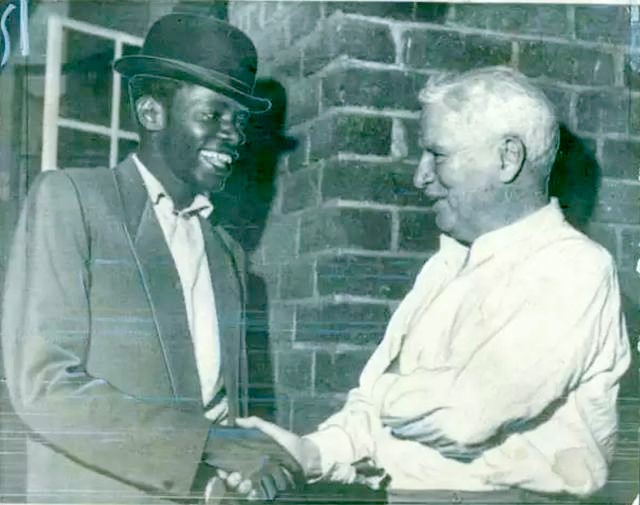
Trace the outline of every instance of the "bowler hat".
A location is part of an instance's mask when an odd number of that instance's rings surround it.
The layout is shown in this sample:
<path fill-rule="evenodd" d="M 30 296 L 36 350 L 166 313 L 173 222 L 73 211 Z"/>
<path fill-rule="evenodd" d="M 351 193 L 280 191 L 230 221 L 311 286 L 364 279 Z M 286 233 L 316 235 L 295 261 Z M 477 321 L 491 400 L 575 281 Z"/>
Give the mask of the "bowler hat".
<path fill-rule="evenodd" d="M 257 67 L 257 55 L 253 43 L 242 31 L 225 22 L 212 17 L 176 13 L 164 16 L 152 25 L 146 37 L 140 53 L 123 57 L 115 62 L 114 69 L 126 77 L 131 78 L 137 75 L 154 76 L 175 79 L 200 85 L 222 93 L 244 105 L 252 112 L 265 112 L 271 105 L 269 100 L 254 96 L 254 90 Z"/>

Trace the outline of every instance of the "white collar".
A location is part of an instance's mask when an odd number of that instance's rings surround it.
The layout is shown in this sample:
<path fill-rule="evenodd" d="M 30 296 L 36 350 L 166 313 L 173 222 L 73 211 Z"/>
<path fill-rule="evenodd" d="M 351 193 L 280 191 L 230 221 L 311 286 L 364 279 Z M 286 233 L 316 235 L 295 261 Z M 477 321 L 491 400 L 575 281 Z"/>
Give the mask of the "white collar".
<path fill-rule="evenodd" d="M 138 155 L 134 153 L 132 157 L 142 178 L 152 204 L 157 205 L 161 200 L 166 198 L 171 204 L 171 208 L 175 208 L 172 199 L 166 191 L 161 183 L 146 167 L 137 156 Z M 202 194 L 197 194 L 189 206 L 177 212 L 174 210 L 174 214 L 188 217 L 198 213 L 204 219 L 209 217 L 213 210 L 213 206 L 209 198 Z"/>
<path fill-rule="evenodd" d="M 481 235 L 469 247 L 444 234 L 440 235 L 440 249 L 445 251 L 449 254 L 464 255 L 468 254 L 470 259 L 475 263 L 489 257 L 502 250 L 513 247 L 514 244 L 537 235 L 541 230 L 545 230 L 563 223 L 565 219 L 557 199 L 552 197 L 549 204 L 518 220 L 508 225 Z"/>

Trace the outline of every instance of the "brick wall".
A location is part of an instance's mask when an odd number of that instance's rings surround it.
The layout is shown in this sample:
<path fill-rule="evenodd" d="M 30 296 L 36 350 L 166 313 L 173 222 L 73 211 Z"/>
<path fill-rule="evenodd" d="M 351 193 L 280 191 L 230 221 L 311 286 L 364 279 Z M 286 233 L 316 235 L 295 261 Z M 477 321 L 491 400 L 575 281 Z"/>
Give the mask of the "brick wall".
<path fill-rule="evenodd" d="M 391 312 L 408 288 L 420 265 L 435 250 L 437 234 L 431 215 L 410 184 L 419 154 L 417 143 L 417 92 L 435 70 L 463 70 L 483 65 L 505 64 L 521 70 L 541 86 L 555 104 L 563 124 L 563 141 L 553 185 L 571 220 L 607 247 L 617 260 L 635 343 L 637 332 L 636 314 L 640 283 L 634 271 L 640 239 L 638 164 L 636 156 L 640 151 L 640 81 L 630 67 L 629 36 L 629 10 L 625 7 L 545 5 L 460 5 L 401 3 L 230 2 L 229 19 L 250 34 L 259 50 L 261 75 L 280 81 L 287 91 L 286 132 L 297 140 L 298 146 L 278 160 L 275 195 L 258 250 L 253 254 L 254 268 L 264 279 L 267 287 L 271 346 L 277 395 L 277 422 L 298 431 L 307 431 L 343 402 L 344 393 L 356 384 L 358 373 L 382 333 Z M 637 412 L 632 400 L 623 400 L 623 441 L 635 440 L 635 428 L 626 421 Z M 631 483 L 636 477 L 631 448 L 613 476 Z M 635 365 L 624 391 L 636 395 Z"/>

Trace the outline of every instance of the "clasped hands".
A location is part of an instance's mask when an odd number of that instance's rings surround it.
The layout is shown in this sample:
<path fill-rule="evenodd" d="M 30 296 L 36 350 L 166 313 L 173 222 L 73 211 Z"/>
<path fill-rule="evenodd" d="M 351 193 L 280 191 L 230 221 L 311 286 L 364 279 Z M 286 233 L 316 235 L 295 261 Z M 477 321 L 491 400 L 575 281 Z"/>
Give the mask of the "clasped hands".
<path fill-rule="evenodd" d="M 208 444 L 209 450 L 205 451 L 205 462 L 217 469 L 217 476 L 225 483 L 226 491 L 234 493 L 250 500 L 272 500 L 280 493 L 301 487 L 305 479 L 313 474 L 320 465 L 320 453 L 313 443 L 262 419 L 252 417 L 236 420 L 237 427 L 216 429 L 210 437 Z"/>

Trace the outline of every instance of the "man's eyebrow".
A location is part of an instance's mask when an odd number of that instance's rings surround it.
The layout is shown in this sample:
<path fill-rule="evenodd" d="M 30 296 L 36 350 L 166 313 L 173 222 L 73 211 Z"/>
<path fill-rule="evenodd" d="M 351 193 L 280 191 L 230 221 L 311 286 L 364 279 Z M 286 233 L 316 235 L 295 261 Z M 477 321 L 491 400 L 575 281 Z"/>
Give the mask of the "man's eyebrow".
<path fill-rule="evenodd" d="M 428 151 L 435 154 L 440 154 L 446 152 L 446 149 L 442 145 L 434 143 L 429 142 L 425 142 L 423 139 L 419 139 L 418 144 L 419 148 L 423 150 Z"/>
<path fill-rule="evenodd" d="M 442 145 L 438 144 L 431 144 L 427 147 L 429 147 L 429 150 L 437 154 L 440 154 L 446 152 L 446 150 Z"/>

